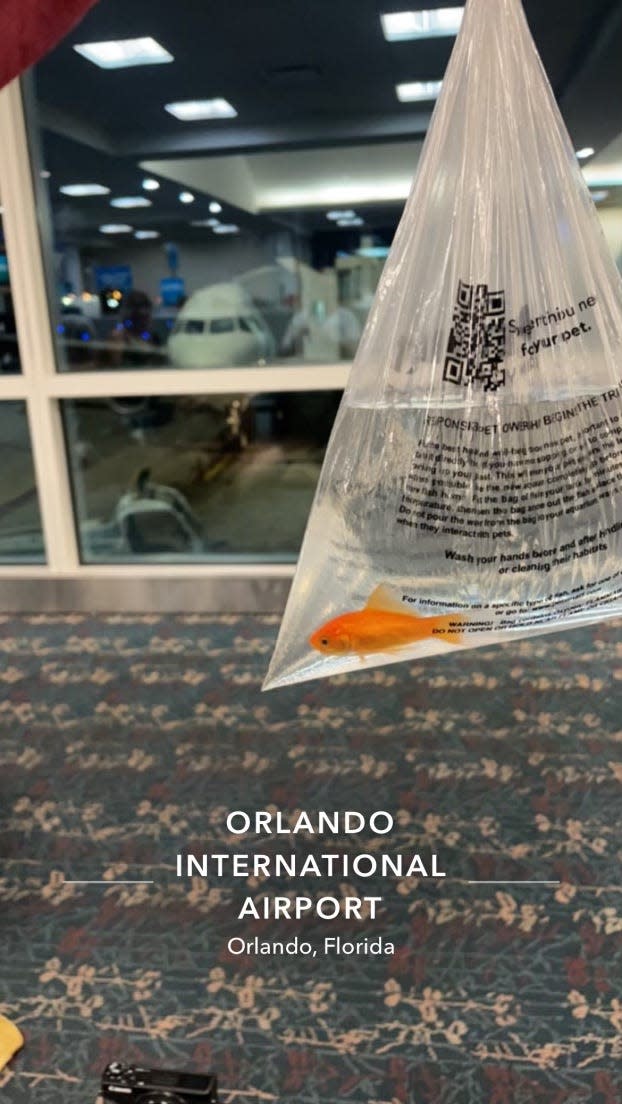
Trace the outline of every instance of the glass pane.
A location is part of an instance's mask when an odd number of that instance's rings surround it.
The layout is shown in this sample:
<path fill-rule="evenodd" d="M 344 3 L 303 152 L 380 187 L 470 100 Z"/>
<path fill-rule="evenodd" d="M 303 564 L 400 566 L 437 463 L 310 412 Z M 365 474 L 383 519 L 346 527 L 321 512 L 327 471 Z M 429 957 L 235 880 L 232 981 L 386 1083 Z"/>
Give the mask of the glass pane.
<path fill-rule="evenodd" d="M 44 545 L 34 473 L 25 404 L 21 402 L 0 402 L 0 562 L 5 564 L 30 562 L 35 563 L 45 562 Z"/>
<path fill-rule="evenodd" d="M 146 561 L 286 562 L 296 560 L 340 394 L 329 392 L 212 396 L 122 398 L 64 401 L 63 410 L 83 562 Z"/>
<path fill-rule="evenodd" d="M 106 68 L 85 56 L 82 46 L 127 37 L 127 12 L 119 0 L 94 6 L 78 27 L 34 69 L 35 97 L 30 124 L 38 182 L 49 199 L 53 245 L 52 288 L 60 370 L 137 369 L 202 369 L 347 361 L 352 360 L 407 195 L 433 102 L 414 108 L 399 102 L 389 81 L 362 125 L 356 113 L 370 94 L 338 71 L 346 66 L 369 76 L 369 51 L 358 44 L 359 59 L 350 59 L 352 12 L 318 32 L 330 57 L 325 66 L 278 64 L 269 43 L 291 36 L 290 51 L 299 56 L 301 27 L 292 5 L 220 5 L 219 15 L 199 4 L 183 6 L 182 17 L 164 0 L 141 5 L 142 19 L 159 29 L 157 39 L 173 58 L 166 63 Z M 169 111 L 206 82 L 224 92 L 211 106 L 218 119 Z M 381 68 L 384 49 L 379 19 L 370 13 Z M 437 38 L 434 49 L 444 69 L 452 41 Z M 352 132 L 335 136 L 335 119 Z M 381 134 L 378 112 L 384 113 L 387 133 Z M 224 100 L 234 105 L 228 117 Z"/>
<path fill-rule="evenodd" d="M 2 214 L 2 209 L 0 206 L 0 376 L 20 374 L 21 370 L 10 281 L 7 255 L 4 237 Z"/>

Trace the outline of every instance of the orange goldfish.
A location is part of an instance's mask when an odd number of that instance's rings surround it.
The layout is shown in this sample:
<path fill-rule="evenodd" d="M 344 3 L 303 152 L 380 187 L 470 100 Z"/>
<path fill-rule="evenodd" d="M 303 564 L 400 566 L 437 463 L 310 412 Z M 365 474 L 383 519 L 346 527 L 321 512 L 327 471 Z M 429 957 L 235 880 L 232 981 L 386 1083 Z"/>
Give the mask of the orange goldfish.
<path fill-rule="evenodd" d="M 386 586 L 379 586 L 374 591 L 363 609 L 343 614 L 327 622 L 311 635 L 309 642 L 313 648 L 325 654 L 355 654 L 360 656 L 393 651 L 414 643 L 436 637 L 450 644 L 460 644 L 462 637 L 461 629 L 456 627 L 456 614 L 431 616 L 423 616 L 406 611 Z"/>

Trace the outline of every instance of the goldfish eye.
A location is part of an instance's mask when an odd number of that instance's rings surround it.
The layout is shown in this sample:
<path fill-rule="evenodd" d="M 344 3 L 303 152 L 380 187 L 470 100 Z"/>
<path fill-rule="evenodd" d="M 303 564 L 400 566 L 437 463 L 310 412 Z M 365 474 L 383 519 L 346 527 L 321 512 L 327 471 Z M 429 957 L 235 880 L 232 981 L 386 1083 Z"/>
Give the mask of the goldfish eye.
<path fill-rule="evenodd" d="M 328 646 L 330 642 L 328 638 L 329 637 L 322 637 L 320 641 L 321 645 L 326 647 Z"/>

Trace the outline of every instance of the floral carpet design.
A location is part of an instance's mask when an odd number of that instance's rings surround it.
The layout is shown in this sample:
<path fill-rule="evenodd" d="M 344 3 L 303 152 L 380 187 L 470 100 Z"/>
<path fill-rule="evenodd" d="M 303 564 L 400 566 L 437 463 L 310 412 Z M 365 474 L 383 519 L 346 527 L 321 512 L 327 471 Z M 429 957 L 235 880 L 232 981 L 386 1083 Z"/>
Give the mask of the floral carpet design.
<path fill-rule="evenodd" d="M 622 1100 L 622 710 L 622 635 L 618 624 L 350 675 L 261 695 L 259 689 L 278 628 L 274 616 L 50 616 L 0 617 L 0 1011 L 19 1024 L 27 1045 L 0 1078 L 0 1096 L 10 1104 L 94 1104 L 101 1069 L 111 1059 L 218 1072 L 223 1104 L 326 1104 L 620 1104 Z M 260 852 L 436 854 L 446 878 L 296 879 L 177 877 L 178 853 Z M 226 832 L 227 811 L 281 810 L 293 820 L 300 811 L 388 810 L 396 821 L 390 837 L 235 837 Z M 296 893 L 310 896 L 376 894 L 384 899 L 376 921 L 237 919 L 244 897 Z M 322 941 L 329 934 L 348 939 L 382 936 L 396 945 L 394 955 L 283 957 L 229 953 L 230 937 Z M 113 878 L 150 884 L 107 885 Z"/>

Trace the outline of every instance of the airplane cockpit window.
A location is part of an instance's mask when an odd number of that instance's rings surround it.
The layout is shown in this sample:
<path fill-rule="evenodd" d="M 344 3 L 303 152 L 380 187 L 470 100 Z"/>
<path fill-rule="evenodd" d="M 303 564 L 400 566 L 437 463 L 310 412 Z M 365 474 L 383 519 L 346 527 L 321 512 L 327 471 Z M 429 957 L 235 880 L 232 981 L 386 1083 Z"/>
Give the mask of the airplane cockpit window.
<path fill-rule="evenodd" d="M 233 332 L 235 329 L 235 321 L 231 316 L 226 318 L 215 318 L 210 321 L 210 334 L 220 334 Z"/>

